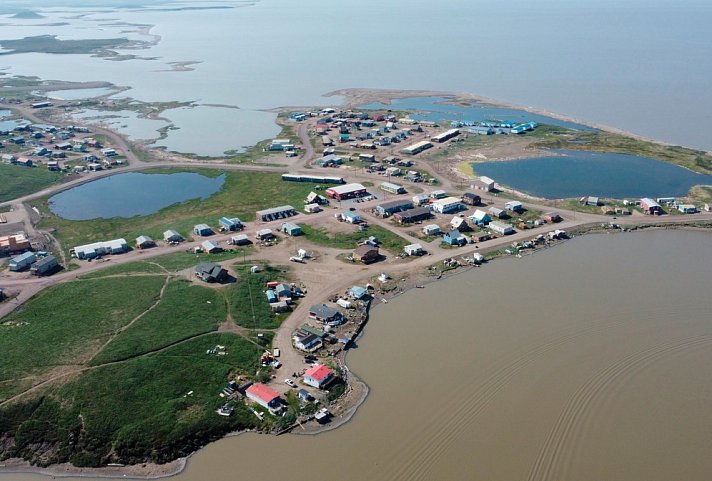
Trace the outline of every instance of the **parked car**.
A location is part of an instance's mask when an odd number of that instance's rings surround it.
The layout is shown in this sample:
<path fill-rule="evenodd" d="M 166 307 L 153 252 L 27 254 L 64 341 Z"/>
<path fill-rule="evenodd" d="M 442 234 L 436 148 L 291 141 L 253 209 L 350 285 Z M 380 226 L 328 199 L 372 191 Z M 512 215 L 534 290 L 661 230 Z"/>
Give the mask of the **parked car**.
<path fill-rule="evenodd" d="M 284 381 L 287 385 L 293 388 L 296 388 L 296 385 L 292 379 L 286 378 Z"/>
<path fill-rule="evenodd" d="M 276 359 L 272 361 L 271 365 L 275 368 L 280 368 L 282 364 L 277 360 Z"/>

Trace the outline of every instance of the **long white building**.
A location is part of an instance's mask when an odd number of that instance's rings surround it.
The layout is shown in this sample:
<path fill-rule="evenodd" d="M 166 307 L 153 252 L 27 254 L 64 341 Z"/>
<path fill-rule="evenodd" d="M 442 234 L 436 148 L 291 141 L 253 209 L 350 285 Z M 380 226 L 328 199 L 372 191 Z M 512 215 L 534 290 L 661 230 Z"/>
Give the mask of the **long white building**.
<path fill-rule="evenodd" d="M 102 255 L 123 253 L 128 251 L 129 247 L 127 241 L 122 238 L 113 240 L 100 242 L 74 247 L 72 250 L 77 258 L 82 259 L 90 259 Z"/>

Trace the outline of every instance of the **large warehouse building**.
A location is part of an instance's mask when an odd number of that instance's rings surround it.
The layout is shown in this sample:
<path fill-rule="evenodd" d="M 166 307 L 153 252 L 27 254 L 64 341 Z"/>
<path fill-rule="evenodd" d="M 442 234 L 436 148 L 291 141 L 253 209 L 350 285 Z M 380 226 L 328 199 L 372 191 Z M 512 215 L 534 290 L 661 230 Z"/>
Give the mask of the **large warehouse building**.
<path fill-rule="evenodd" d="M 366 187 L 359 183 L 352 183 L 328 188 L 325 192 L 328 197 L 337 199 L 342 200 L 363 196 L 367 194 Z"/>
<path fill-rule="evenodd" d="M 80 259 L 87 259 L 96 257 L 102 255 L 123 253 L 129 251 L 129 246 L 125 239 L 122 238 L 103 242 L 98 242 L 86 245 L 78 246 L 73 249 L 75 256 Z"/>

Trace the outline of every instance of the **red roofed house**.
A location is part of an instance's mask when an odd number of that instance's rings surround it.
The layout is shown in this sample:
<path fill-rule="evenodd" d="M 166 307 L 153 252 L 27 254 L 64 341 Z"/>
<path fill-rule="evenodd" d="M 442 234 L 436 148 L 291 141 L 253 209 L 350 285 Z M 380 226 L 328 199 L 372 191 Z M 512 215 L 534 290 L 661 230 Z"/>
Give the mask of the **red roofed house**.
<path fill-rule="evenodd" d="M 274 414 L 280 411 L 282 407 L 281 401 L 279 397 L 279 393 L 265 385 L 260 383 L 255 383 L 246 390 L 246 396 L 258 404 L 268 409 Z"/>
<path fill-rule="evenodd" d="M 324 365 L 316 364 L 304 372 L 304 383 L 311 386 L 321 389 L 330 383 L 334 378 L 334 373 L 327 367 Z"/>

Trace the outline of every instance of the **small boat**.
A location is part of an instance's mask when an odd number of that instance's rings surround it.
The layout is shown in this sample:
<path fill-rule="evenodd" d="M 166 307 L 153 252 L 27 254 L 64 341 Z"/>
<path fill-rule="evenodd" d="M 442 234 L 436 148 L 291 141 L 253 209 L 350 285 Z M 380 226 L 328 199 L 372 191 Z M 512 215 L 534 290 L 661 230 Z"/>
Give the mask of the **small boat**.
<path fill-rule="evenodd" d="M 388 300 L 384 298 L 381 298 L 381 301 L 385 304 L 389 303 L 388 302 Z"/>

